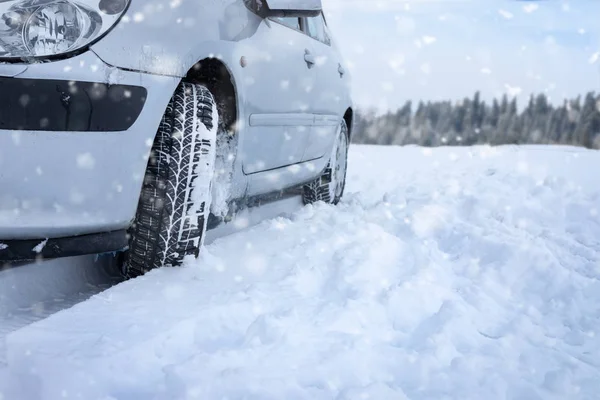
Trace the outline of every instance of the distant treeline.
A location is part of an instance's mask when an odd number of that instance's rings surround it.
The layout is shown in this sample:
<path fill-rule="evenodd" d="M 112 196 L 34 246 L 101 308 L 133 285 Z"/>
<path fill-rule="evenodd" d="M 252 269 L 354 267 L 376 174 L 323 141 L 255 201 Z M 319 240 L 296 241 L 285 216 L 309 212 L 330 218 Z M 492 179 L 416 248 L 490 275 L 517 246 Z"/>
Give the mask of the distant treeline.
<path fill-rule="evenodd" d="M 479 91 L 472 99 L 466 98 L 462 101 L 455 103 L 449 101 L 418 103 L 415 110 L 413 103 L 409 101 L 399 110 L 382 115 L 377 115 L 373 112 L 359 112 L 356 122 L 353 142 L 364 144 L 399 145 L 415 144 L 425 146 L 462 145 L 488 144 L 492 145 L 511 144 L 565 144 L 600 149 L 600 96 L 591 91 L 584 97 L 566 101 L 560 106 L 552 105 L 545 94 L 532 95 L 527 105 L 520 112 L 516 99 L 509 99 L 506 95 L 500 100 L 494 99 L 490 105 L 481 100 Z"/>

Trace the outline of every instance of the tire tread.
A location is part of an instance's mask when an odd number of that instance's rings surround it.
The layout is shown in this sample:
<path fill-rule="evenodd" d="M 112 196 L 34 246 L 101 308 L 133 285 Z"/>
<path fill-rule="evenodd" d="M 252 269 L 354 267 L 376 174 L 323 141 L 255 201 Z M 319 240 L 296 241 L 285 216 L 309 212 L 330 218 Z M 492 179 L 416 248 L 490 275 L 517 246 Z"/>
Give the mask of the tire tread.
<path fill-rule="evenodd" d="M 313 181 L 303 186 L 303 201 L 304 205 L 313 204 L 320 201 L 330 204 L 337 204 L 341 198 L 331 198 L 331 194 L 330 186 L 332 185 L 333 167 L 330 160 L 327 166 L 321 175 Z M 348 129 L 345 121 L 342 121 L 341 128 L 344 134 L 348 135 Z M 344 178 L 344 187 L 345 185 L 345 176 Z"/>
<path fill-rule="evenodd" d="M 216 141 L 198 138 L 195 129 L 195 123 L 202 122 L 208 130 L 212 131 L 215 121 L 213 95 L 203 86 L 182 82 L 173 96 L 161 121 L 151 152 L 135 219 L 130 231 L 129 254 L 124 262 L 123 271 L 127 277 L 136 277 L 156 268 L 181 265 L 184 257 L 188 255 L 198 255 L 205 230 L 206 219 L 206 203 L 210 197 L 210 193 L 204 194 L 198 213 L 189 216 L 190 209 L 195 203 L 192 199 L 194 181 L 198 179 L 197 164 L 206 162 Z"/>

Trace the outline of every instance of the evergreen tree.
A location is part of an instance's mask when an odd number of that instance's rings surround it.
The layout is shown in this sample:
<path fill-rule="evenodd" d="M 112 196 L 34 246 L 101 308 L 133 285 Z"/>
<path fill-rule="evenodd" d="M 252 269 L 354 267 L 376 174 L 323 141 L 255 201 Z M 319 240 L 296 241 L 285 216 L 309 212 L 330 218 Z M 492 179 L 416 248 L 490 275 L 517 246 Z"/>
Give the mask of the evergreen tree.
<path fill-rule="evenodd" d="M 593 93 L 588 93 L 584 101 L 583 107 L 580 114 L 579 123 L 575 131 L 575 139 L 576 143 L 584 146 L 585 147 L 591 148 L 595 137 L 600 131 L 600 117 L 598 109 L 598 101 Z"/>
<path fill-rule="evenodd" d="M 489 107 L 482 100 L 478 91 L 474 96 L 457 103 L 447 101 L 419 103 L 415 112 L 409 100 L 398 110 L 379 115 L 374 110 L 358 111 L 354 125 L 353 142 L 358 143 L 406 145 L 415 144 L 426 146 L 487 144 L 497 145 L 504 144 L 563 144 L 583 146 L 591 148 L 600 148 L 600 97 L 593 93 L 587 93 L 582 104 L 580 96 L 557 106 L 552 105 L 545 94 L 532 95 L 526 107 L 519 113 L 516 97 L 509 100 L 508 95 L 503 95 L 501 100 L 494 99 Z"/>

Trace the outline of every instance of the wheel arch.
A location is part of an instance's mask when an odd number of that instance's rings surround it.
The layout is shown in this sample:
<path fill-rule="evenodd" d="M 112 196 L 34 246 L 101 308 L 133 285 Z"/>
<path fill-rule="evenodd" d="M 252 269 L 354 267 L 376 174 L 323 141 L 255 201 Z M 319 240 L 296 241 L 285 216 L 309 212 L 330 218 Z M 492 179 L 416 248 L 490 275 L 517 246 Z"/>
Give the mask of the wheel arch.
<path fill-rule="evenodd" d="M 238 101 L 239 97 L 233 72 L 222 59 L 211 57 L 206 57 L 195 63 L 188 71 L 186 75 L 182 80 L 186 82 L 200 84 L 206 86 L 213 96 L 217 105 L 217 109 L 219 114 L 220 127 L 230 134 L 234 133 L 236 129 L 236 123 L 239 117 L 239 106 Z"/>
<path fill-rule="evenodd" d="M 351 140 L 353 131 L 354 113 L 353 109 L 352 108 L 348 108 L 345 113 L 343 117 L 343 118 L 346 123 L 348 131 L 348 138 L 350 142 Z"/>

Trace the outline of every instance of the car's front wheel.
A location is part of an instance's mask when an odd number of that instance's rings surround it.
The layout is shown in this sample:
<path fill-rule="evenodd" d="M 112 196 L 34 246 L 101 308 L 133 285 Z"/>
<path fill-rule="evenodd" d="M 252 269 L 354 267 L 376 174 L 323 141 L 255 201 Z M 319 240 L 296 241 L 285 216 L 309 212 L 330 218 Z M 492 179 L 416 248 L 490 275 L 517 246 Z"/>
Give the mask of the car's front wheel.
<path fill-rule="evenodd" d="M 336 204 L 340 201 L 345 189 L 348 152 L 349 147 L 348 128 L 346 123 L 343 119 L 337 131 L 333 149 L 328 165 L 322 174 L 315 180 L 303 186 L 303 198 L 304 204 L 311 204 L 320 201 L 332 204 Z"/>
<path fill-rule="evenodd" d="M 210 210 L 211 186 L 214 172 L 216 135 L 218 124 L 218 118 L 214 98 L 204 86 L 182 82 L 178 87 L 169 104 L 161 122 L 153 145 L 145 176 L 135 219 L 130 230 L 129 248 L 122 266 L 123 273 L 128 277 L 137 277 L 155 268 L 180 265 L 185 257 L 189 255 L 197 257 L 203 242 Z"/>

